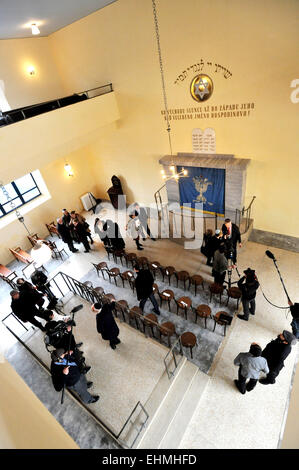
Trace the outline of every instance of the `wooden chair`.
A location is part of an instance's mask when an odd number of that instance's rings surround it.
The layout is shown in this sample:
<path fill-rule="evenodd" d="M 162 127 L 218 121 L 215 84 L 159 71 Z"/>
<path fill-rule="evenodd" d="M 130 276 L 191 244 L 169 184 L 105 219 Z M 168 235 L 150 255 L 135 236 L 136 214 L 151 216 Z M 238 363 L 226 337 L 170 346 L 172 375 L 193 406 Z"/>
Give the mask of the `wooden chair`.
<path fill-rule="evenodd" d="M 175 272 L 175 275 L 177 279 L 177 288 L 179 285 L 179 281 L 182 281 L 184 285 L 184 290 L 186 290 L 186 283 L 189 279 L 189 285 L 190 283 L 190 276 L 188 272 L 186 271 L 178 271 L 180 272 Z"/>
<path fill-rule="evenodd" d="M 219 302 L 221 305 L 221 298 L 224 290 L 224 286 L 219 284 L 214 283 L 209 286 L 210 294 L 210 302 L 211 302 L 213 295 L 219 295 Z"/>
<path fill-rule="evenodd" d="M 114 250 L 113 252 L 113 256 L 115 263 L 117 263 L 118 257 L 120 261 L 122 266 L 123 266 L 123 259 L 125 259 L 125 251 L 123 250 Z"/>
<path fill-rule="evenodd" d="M 223 311 L 218 311 L 214 316 L 214 327 L 213 331 L 215 331 L 216 325 L 217 324 L 224 326 L 224 337 L 226 334 L 226 329 L 227 325 L 230 325 L 232 320 L 232 316 L 230 316 L 227 312 Z"/>
<path fill-rule="evenodd" d="M 136 328 L 139 330 L 138 318 L 143 315 L 141 308 L 137 306 L 135 306 L 131 308 L 128 313 L 129 313 L 129 322 L 131 322 L 131 320 L 134 320 L 136 325 Z"/>
<path fill-rule="evenodd" d="M 128 270 L 128 271 L 123 272 L 119 274 L 123 284 L 123 287 L 125 287 L 125 281 L 128 281 L 129 284 L 132 289 L 133 289 L 132 284 L 133 279 L 134 281 L 134 275 L 133 271 Z"/>
<path fill-rule="evenodd" d="M 205 319 L 205 329 L 207 326 L 207 318 L 211 318 L 211 309 L 208 305 L 202 304 L 201 304 L 194 309 L 195 315 L 195 323 L 197 323 L 197 318 L 198 316 Z"/>
<path fill-rule="evenodd" d="M 158 294 L 159 296 L 159 289 L 157 284 L 155 282 L 153 285 L 153 292 L 154 294 Z"/>
<path fill-rule="evenodd" d="M 49 224 L 45 224 L 49 232 L 49 233 L 53 238 L 53 233 L 59 237 L 60 238 L 61 238 L 55 223 L 54 222 L 55 221 L 50 222 Z"/>
<path fill-rule="evenodd" d="M 240 298 L 241 300 L 242 295 L 242 291 L 237 287 L 230 287 L 227 291 L 228 297 L 227 301 L 227 305 L 228 305 L 230 298 L 238 300 L 237 301 L 237 306 L 236 308 L 238 309 Z"/>
<path fill-rule="evenodd" d="M 162 339 L 162 336 L 166 336 L 168 341 L 168 347 L 171 348 L 171 339 L 170 341 L 171 336 L 176 335 L 175 325 L 171 322 L 170 321 L 166 322 L 162 323 L 164 324 L 158 325 L 158 329 L 160 336 L 160 343 Z"/>
<path fill-rule="evenodd" d="M 179 313 L 179 309 L 180 309 L 184 310 L 186 319 L 187 319 L 187 315 L 188 311 L 192 306 L 192 302 L 190 298 L 188 297 L 183 296 L 177 300 L 175 298 L 175 301 L 177 305 L 177 314 Z"/>
<path fill-rule="evenodd" d="M 29 264 L 34 262 L 33 258 L 25 251 L 20 248 L 21 247 L 17 247 L 13 249 L 9 249 L 10 251 L 17 260 L 26 264 Z"/>
<path fill-rule="evenodd" d="M 100 286 L 96 286 L 98 287 L 93 288 L 94 293 L 95 291 L 95 296 L 98 302 L 102 303 L 103 295 L 105 294 L 104 289 Z"/>
<path fill-rule="evenodd" d="M 103 295 L 103 301 L 107 303 L 111 303 L 116 301 L 115 297 L 112 293 L 108 293 Z"/>
<path fill-rule="evenodd" d="M 153 261 L 155 262 L 150 262 L 149 264 L 149 268 L 153 275 L 154 279 L 156 278 L 156 275 L 158 271 L 160 271 L 161 266 L 159 262 L 157 261 Z"/>
<path fill-rule="evenodd" d="M 103 279 L 105 279 L 104 272 L 107 272 L 108 268 L 107 263 L 105 262 L 101 262 L 97 264 L 92 263 L 96 270 L 99 277 L 99 274 L 101 271 Z"/>
<path fill-rule="evenodd" d="M 158 319 L 157 317 L 154 313 L 151 313 L 139 318 L 142 320 L 143 324 L 143 329 L 144 335 L 146 331 L 146 327 L 148 327 L 150 328 L 152 333 L 152 337 L 155 338 L 154 329 L 154 325 L 155 327 L 158 323 Z"/>
<path fill-rule="evenodd" d="M 110 259 L 110 255 L 114 260 L 114 251 L 112 247 L 107 245 L 104 245 L 104 247 L 106 251 L 108 258 L 109 261 Z"/>
<path fill-rule="evenodd" d="M 191 332 L 184 332 L 181 336 L 181 345 L 190 349 L 191 358 L 193 358 L 193 356 L 192 352 L 193 348 L 196 344 L 196 336 Z"/>
<path fill-rule="evenodd" d="M 115 307 L 116 315 L 121 314 L 122 317 L 124 322 L 126 321 L 125 314 L 126 312 L 127 314 L 129 309 L 128 302 L 125 300 L 120 300 L 116 302 Z"/>
<path fill-rule="evenodd" d="M 195 291 L 195 297 L 197 293 L 197 287 L 201 285 L 203 290 L 204 290 L 204 282 L 202 276 L 198 275 L 194 275 L 190 278 L 189 289 L 191 285 L 194 285 Z"/>
<path fill-rule="evenodd" d="M 0 278 L 4 281 L 8 283 L 13 289 L 16 289 L 16 284 L 15 286 L 14 280 L 18 277 L 15 271 L 12 271 L 4 265 L 0 264 Z"/>
<path fill-rule="evenodd" d="M 164 268 L 162 266 L 161 269 L 162 279 L 164 283 L 164 278 L 166 277 L 168 278 L 169 286 L 171 283 L 171 278 L 175 273 L 175 268 L 172 266 L 168 266 Z"/>
<path fill-rule="evenodd" d="M 110 268 L 112 269 L 107 269 L 107 271 L 106 271 L 109 277 L 109 282 L 111 282 L 111 278 L 114 279 L 115 285 L 117 286 L 116 278 L 120 275 L 120 271 L 119 268 Z"/>
<path fill-rule="evenodd" d="M 130 262 L 131 262 L 132 267 L 134 266 L 134 262 L 136 262 L 137 256 L 135 253 L 125 253 L 124 256 L 124 258 L 126 262 L 127 267 L 128 267 Z"/>
<path fill-rule="evenodd" d="M 149 262 L 147 257 L 138 257 L 137 256 L 136 261 L 140 267 L 144 269 L 148 269 L 149 267 Z"/>
<path fill-rule="evenodd" d="M 167 301 L 168 303 L 169 311 L 171 311 L 171 300 L 175 299 L 174 298 L 174 293 L 172 290 L 168 289 L 167 289 L 162 292 L 159 292 L 160 302 L 161 307 L 162 307 L 162 303 L 163 301 Z"/>

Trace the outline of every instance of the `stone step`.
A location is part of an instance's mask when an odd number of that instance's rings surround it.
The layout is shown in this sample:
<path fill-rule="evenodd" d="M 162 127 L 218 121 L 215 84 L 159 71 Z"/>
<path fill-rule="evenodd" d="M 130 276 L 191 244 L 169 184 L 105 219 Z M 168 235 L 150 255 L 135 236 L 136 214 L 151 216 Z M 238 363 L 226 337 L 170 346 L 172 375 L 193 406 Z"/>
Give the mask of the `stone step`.
<path fill-rule="evenodd" d="M 194 379 L 197 375 L 199 371 L 196 366 L 184 358 L 179 369 L 174 376 L 168 389 L 164 395 L 161 395 L 162 390 L 167 386 L 166 380 L 170 381 L 167 376 L 163 378 L 156 388 L 148 401 L 145 405 L 145 407 L 151 417 L 149 422 L 138 442 L 136 443 L 135 448 L 142 449 L 151 449 L 166 448 L 164 445 L 168 445 L 175 430 L 172 426 L 176 416 L 180 427 L 181 427 L 177 441 L 179 443 L 192 416 L 198 401 L 199 397 L 192 400 L 192 406 L 189 402 L 189 399 L 184 400 L 190 389 L 192 398 L 195 392 L 193 387 L 190 388 Z M 180 408 L 183 402 L 185 407 Z M 183 416 L 186 412 L 186 418 Z M 154 410 L 154 414 L 150 413 Z"/>

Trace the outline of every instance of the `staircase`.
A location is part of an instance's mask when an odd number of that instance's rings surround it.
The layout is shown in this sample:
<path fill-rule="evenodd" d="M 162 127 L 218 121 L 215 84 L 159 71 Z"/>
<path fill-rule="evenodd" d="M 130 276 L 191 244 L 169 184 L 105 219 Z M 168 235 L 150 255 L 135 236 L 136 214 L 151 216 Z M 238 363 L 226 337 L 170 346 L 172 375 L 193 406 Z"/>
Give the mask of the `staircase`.
<path fill-rule="evenodd" d="M 198 404 L 199 403 L 209 381 L 209 376 L 200 371 L 196 366 L 184 358 L 181 362 L 174 377 L 170 380 L 165 372 L 156 386 L 148 400 L 144 405 L 149 415 L 148 423 L 133 447 L 137 449 L 177 449 Z"/>

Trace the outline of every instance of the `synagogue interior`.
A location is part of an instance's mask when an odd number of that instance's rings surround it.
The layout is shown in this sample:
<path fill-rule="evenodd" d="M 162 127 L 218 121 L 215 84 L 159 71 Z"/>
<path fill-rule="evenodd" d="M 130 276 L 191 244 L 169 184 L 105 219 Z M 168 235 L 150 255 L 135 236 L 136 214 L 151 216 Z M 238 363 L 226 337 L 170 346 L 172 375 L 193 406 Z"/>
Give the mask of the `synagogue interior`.
<path fill-rule="evenodd" d="M 296 205 L 299 184 L 298 131 L 299 75 L 297 56 L 299 4 L 297 0 L 183 0 L 83 0 L 62 1 L 5 0 L 0 3 L 0 360 L 0 449 L 194 449 L 299 449 L 299 377 L 298 366 L 299 312 L 299 222 Z"/>

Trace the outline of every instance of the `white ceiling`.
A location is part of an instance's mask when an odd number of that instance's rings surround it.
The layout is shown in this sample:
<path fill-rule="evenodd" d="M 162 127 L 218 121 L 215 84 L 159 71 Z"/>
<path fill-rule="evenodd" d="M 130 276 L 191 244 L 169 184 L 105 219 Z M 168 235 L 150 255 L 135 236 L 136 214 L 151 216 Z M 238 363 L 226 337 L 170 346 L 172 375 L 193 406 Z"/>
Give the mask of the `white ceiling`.
<path fill-rule="evenodd" d="M 0 0 L 0 39 L 5 39 L 46 36 L 112 3 L 117 0 Z M 32 36 L 31 28 L 27 26 L 32 23 L 36 23 L 40 30 L 40 35 L 36 36 Z"/>

